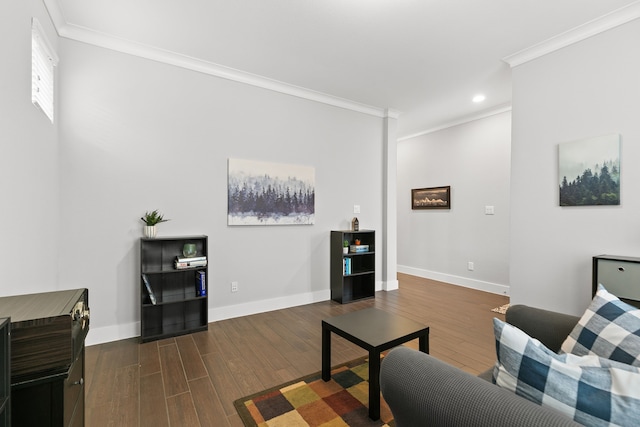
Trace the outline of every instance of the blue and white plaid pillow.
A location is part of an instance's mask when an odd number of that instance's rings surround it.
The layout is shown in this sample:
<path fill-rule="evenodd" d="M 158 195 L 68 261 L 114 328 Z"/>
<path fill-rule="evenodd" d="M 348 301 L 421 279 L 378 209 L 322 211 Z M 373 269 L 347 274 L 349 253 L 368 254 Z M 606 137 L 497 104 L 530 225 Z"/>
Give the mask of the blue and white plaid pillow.
<path fill-rule="evenodd" d="M 499 386 L 507 389 L 538 404 L 552 408 L 566 415 L 581 424 L 588 426 L 638 426 L 640 419 L 640 368 L 598 357 L 594 355 L 580 356 L 569 354 L 558 355 L 519 329 L 494 318 L 494 328 L 498 361 L 494 369 L 494 382 Z"/>
<path fill-rule="evenodd" d="M 574 329 L 563 343 L 560 352 L 575 354 L 579 356 L 591 354 L 640 367 L 640 310 L 622 301 L 607 291 L 603 286 L 599 285 L 598 290 L 591 303 Z"/>

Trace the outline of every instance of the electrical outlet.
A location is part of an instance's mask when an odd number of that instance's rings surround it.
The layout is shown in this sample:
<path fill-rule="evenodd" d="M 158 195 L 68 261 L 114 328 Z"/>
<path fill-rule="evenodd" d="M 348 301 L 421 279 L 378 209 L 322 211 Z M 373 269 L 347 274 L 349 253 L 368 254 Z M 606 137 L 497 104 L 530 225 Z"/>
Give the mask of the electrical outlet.
<path fill-rule="evenodd" d="M 358 214 L 361 213 L 360 205 L 354 205 L 353 212 L 354 214 Z"/>
<path fill-rule="evenodd" d="M 238 283 L 237 281 L 233 281 L 232 283 L 231 281 L 231 292 L 237 292 L 238 290 Z"/>
<path fill-rule="evenodd" d="M 468 269 L 469 271 L 473 271 L 474 269 L 474 263 L 470 261 L 468 263 Z"/>

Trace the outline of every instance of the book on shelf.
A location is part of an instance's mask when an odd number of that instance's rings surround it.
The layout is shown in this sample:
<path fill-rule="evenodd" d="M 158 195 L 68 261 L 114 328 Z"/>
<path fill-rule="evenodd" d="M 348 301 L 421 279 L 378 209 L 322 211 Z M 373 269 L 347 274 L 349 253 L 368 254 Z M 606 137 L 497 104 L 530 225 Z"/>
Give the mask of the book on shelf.
<path fill-rule="evenodd" d="M 181 262 L 177 260 L 175 261 L 174 265 L 176 269 L 184 269 L 198 267 L 204 267 L 208 264 L 206 258 L 205 260 L 195 261 L 185 262 Z"/>
<path fill-rule="evenodd" d="M 369 250 L 369 245 L 351 245 L 350 247 L 350 251 L 351 253 L 355 253 L 368 252 Z"/>
<path fill-rule="evenodd" d="M 177 256 L 176 259 L 177 262 L 190 262 L 203 261 L 207 261 L 207 257 L 205 256 L 197 256 L 191 257 Z"/>
<path fill-rule="evenodd" d="M 196 296 L 206 296 L 206 272 L 204 271 L 197 271 L 196 274 Z"/>
<path fill-rule="evenodd" d="M 352 269 L 351 264 L 352 262 L 351 258 L 344 258 L 343 261 L 343 271 L 344 275 L 349 275 L 352 273 Z"/>
<path fill-rule="evenodd" d="M 142 278 L 150 300 L 153 305 L 157 305 L 157 300 L 146 275 L 147 274 L 142 274 Z"/>

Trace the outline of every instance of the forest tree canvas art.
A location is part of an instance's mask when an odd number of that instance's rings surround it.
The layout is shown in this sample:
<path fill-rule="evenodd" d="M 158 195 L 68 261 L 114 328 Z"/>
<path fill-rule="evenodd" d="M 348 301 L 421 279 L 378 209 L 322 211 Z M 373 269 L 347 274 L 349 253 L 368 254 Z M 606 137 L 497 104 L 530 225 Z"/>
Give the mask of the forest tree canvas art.
<path fill-rule="evenodd" d="M 236 159 L 228 159 L 228 225 L 272 225 L 315 224 L 315 171 L 314 167 L 248 160 Z"/>
<path fill-rule="evenodd" d="M 560 206 L 613 205 L 620 205 L 620 134 L 611 134 L 607 135 L 559 144 L 559 200 Z"/>

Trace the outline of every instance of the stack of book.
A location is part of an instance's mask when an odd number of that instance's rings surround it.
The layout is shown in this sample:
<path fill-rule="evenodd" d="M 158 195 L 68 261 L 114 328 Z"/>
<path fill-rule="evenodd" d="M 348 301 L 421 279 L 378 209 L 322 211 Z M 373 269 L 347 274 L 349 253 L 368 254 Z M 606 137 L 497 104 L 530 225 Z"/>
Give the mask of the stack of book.
<path fill-rule="evenodd" d="M 350 248 L 350 252 L 353 253 L 369 252 L 369 245 L 351 245 Z"/>
<path fill-rule="evenodd" d="M 174 264 L 176 269 L 182 269 L 199 267 L 203 267 L 207 265 L 207 256 L 183 257 L 177 256 Z"/>

